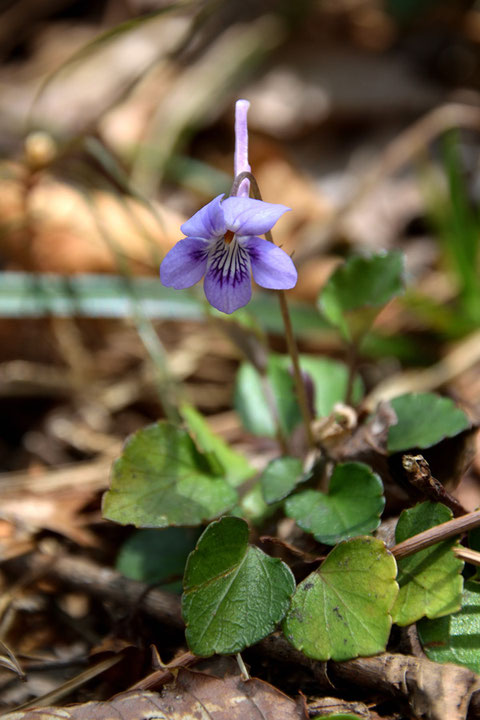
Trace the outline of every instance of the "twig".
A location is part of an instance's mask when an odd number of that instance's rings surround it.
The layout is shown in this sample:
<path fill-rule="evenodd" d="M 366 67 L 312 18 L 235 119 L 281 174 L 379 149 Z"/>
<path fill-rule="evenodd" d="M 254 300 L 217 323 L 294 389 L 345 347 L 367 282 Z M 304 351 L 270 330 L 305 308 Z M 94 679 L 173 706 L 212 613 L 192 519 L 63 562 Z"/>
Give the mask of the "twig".
<path fill-rule="evenodd" d="M 469 719 L 480 717 L 480 677 L 471 670 L 448 663 L 440 664 L 425 659 L 402 654 L 384 653 L 373 657 L 359 658 L 342 662 L 318 662 L 310 659 L 290 646 L 285 638 L 278 636 L 270 636 L 259 643 L 255 649 L 268 658 L 291 665 L 304 667 L 313 677 L 318 691 L 323 690 L 331 692 L 333 685 L 346 684 L 350 690 L 352 685 L 365 689 L 373 689 L 376 695 L 399 698 L 403 698 L 409 703 L 414 717 L 427 717 L 433 720 L 464 720 L 470 703 Z"/>
<path fill-rule="evenodd" d="M 175 658 L 169 663 L 156 670 L 129 687 L 128 690 L 153 690 L 163 686 L 165 684 L 172 681 L 176 670 L 183 667 L 188 667 L 204 659 L 194 655 L 188 651 Z"/>
<path fill-rule="evenodd" d="M 480 510 L 476 510 L 465 515 L 451 520 L 439 525 L 435 526 L 404 541 L 396 545 L 390 549 L 394 556 L 398 559 L 406 557 L 417 552 L 449 538 L 462 534 L 476 527 L 480 526 Z"/>
<path fill-rule="evenodd" d="M 177 596 L 155 589 L 151 589 L 144 583 L 129 579 L 112 569 L 104 567 L 84 558 L 66 555 L 54 557 L 38 552 L 10 561 L 5 565 L 17 574 L 28 572 L 34 573 L 35 578 L 42 574 L 60 581 L 89 595 L 116 602 L 130 608 L 134 607 L 154 617 L 165 624 L 181 629 L 184 625 L 181 615 L 180 602 Z"/>
<path fill-rule="evenodd" d="M 105 659 L 75 676 L 53 690 L 39 697 L 37 697 L 10 710 L 4 712 L 0 712 L 0 717 L 8 712 L 8 714 L 34 707 L 46 706 L 59 700 L 69 695 L 76 689 L 80 687 L 93 678 L 104 672 L 124 659 L 124 655 L 120 653 Z"/>
<path fill-rule="evenodd" d="M 461 546 L 455 547 L 453 549 L 454 554 L 459 558 L 467 562 L 476 566 L 480 566 L 480 552 Z"/>
<path fill-rule="evenodd" d="M 467 511 L 457 499 L 448 492 L 442 484 L 437 479 L 432 476 L 428 463 L 422 455 L 403 455 L 402 460 L 402 464 L 407 476 L 409 483 L 422 493 L 423 496 L 434 502 L 440 502 L 449 507 L 455 517 L 466 515 Z"/>

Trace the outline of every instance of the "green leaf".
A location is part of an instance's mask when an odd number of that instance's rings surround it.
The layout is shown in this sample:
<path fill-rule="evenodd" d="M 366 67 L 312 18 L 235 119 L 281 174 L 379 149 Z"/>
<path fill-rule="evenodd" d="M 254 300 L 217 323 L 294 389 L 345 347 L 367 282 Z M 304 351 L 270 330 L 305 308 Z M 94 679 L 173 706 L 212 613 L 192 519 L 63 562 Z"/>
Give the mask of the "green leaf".
<path fill-rule="evenodd" d="M 269 504 L 280 501 L 292 492 L 296 485 L 304 480 L 303 465 L 300 459 L 292 457 L 281 457 L 273 460 L 267 465 L 260 478 L 262 492 L 265 502 Z"/>
<path fill-rule="evenodd" d="M 244 363 L 240 366 L 236 380 L 234 404 L 245 428 L 256 435 L 272 437 L 276 437 L 276 428 L 273 415 L 272 404 L 268 399 L 270 393 L 278 415 L 279 422 L 284 432 L 288 435 L 301 421 L 301 416 L 295 396 L 293 378 L 286 368 L 281 356 L 270 355 L 268 359 L 266 378 L 262 378 L 255 368 L 249 363 Z"/>
<path fill-rule="evenodd" d="M 327 417 L 333 410 L 335 404 L 344 401 L 348 382 L 348 369 L 344 363 L 325 358 L 319 358 L 302 355 L 300 359 L 301 369 L 309 374 L 313 382 L 314 390 L 314 405 L 317 417 Z M 362 399 L 364 390 L 361 378 L 357 376 L 354 382 L 352 399 L 355 405 Z"/>
<path fill-rule="evenodd" d="M 436 444 L 445 438 L 453 437 L 469 427 L 470 423 L 465 413 L 454 405 L 453 400 L 431 393 L 411 393 L 394 398 L 389 402 L 397 417 L 397 423 L 389 428 L 387 446 L 391 453 L 407 450 L 413 448 L 427 448 Z"/>
<path fill-rule="evenodd" d="M 249 363 L 242 363 L 237 375 L 234 401 L 235 407 L 246 429 L 257 435 L 275 437 L 276 431 L 266 385 L 270 386 L 281 426 L 288 436 L 303 419 L 296 398 L 293 378 L 290 371 L 291 363 L 289 356 L 271 354 L 268 359 L 266 379 L 262 378 L 256 369 Z M 301 369 L 309 374 L 313 383 L 315 414 L 320 417 L 329 416 L 336 402 L 343 402 L 347 386 L 348 374 L 346 366 L 342 363 L 323 358 L 319 359 L 301 355 L 300 360 Z M 354 401 L 358 402 L 362 398 L 363 388 L 361 380 L 356 378 L 354 386 Z"/>
<path fill-rule="evenodd" d="M 269 517 L 275 514 L 280 507 L 280 503 L 267 504 L 264 499 L 260 482 L 257 481 L 241 498 L 239 505 L 232 510 L 231 514 L 242 517 L 247 520 L 249 524 L 260 525 Z"/>
<path fill-rule="evenodd" d="M 330 553 L 319 569 L 307 577 L 297 588 L 284 624 L 284 633 L 293 646 L 313 659 L 343 661 L 359 656 L 369 656 L 384 651 L 388 639 L 392 621 L 389 612 L 397 596 L 396 569 L 395 559 L 382 542 L 371 537 L 359 537 L 339 544 Z"/>
<path fill-rule="evenodd" d="M 120 276 L 84 274 L 70 277 L 60 275 L 5 272 L 0 274 L 0 317 L 41 317 L 45 315 L 66 316 L 64 315 L 115 318 L 132 316 L 136 307 L 145 317 L 188 318 L 196 320 L 205 318 L 203 303 L 192 294 L 180 293 L 172 288 L 164 288 L 156 278 L 143 277 L 131 278 Z"/>
<path fill-rule="evenodd" d="M 127 440 L 121 457 L 114 463 L 111 488 L 103 497 L 103 517 L 123 524 L 133 524 L 139 527 L 164 527 L 172 525 L 199 525 L 224 513 L 234 506 L 237 500 L 237 494 L 212 466 L 207 457 L 198 451 L 188 433 L 166 422 L 159 422 L 137 432 Z"/>
<path fill-rule="evenodd" d="M 313 490 L 305 490 L 287 499 L 285 505 L 286 514 L 295 519 L 298 525 L 306 531 L 313 534 L 318 541 L 331 545 L 358 535 L 372 532 L 378 527 L 385 502 L 383 494 L 383 487 L 380 477 L 363 463 L 350 462 L 336 466 L 331 478 L 328 494 Z"/>
<path fill-rule="evenodd" d="M 0 272 L 0 317 L 41 317 L 46 315 L 63 316 L 67 315 L 111 318 L 128 317 L 133 314 L 132 299 L 145 317 L 183 319 L 191 321 L 204 320 L 206 304 L 200 290 L 196 288 L 180 291 L 162 286 L 157 278 L 86 274 L 67 276 L 50 273 L 13 272 Z M 280 332 L 283 326 L 277 300 L 269 295 L 258 293 L 249 304 L 249 308 L 265 329 Z M 297 333 L 310 336 L 319 330 L 318 314 L 314 308 L 296 303 L 291 303 L 292 321 Z"/>
<path fill-rule="evenodd" d="M 393 622 L 400 626 L 409 625 L 424 616 L 435 618 L 460 610 L 462 596 L 463 580 L 462 576 L 463 562 L 454 556 L 451 548 L 458 543 L 458 539 L 451 538 L 408 557 L 398 560 L 398 572 L 399 594 L 392 611 Z M 396 544 L 436 525 L 446 522 L 452 518 L 452 513 L 444 504 L 426 501 L 402 512 L 396 527 Z"/>
<path fill-rule="evenodd" d="M 466 581 L 462 597 L 462 609 L 458 612 L 435 620 L 423 619 L 417 623 L 418 634 L 424 650 L 430 660 L 441 663 L 451 662 L 460 665 L 466 666 L 476 673 L 480 673 L 480 584 L 474 581 Z"/>
<path fill-rule="evenodd" d="M 151 584 L 160 584 L 161 589 L 176 593 L 182 593 L 182 578 L 189 553 L 193 550 L 199 535 L 198 529 L 173 527 L 162 529 L 145 529 L 134 532 L 123 544 L 116 559 L 116 569 L 129 578 Z M 171 580 L 172 577 L 178 577 L 178 580 Z"/>
<path fill-rule="evenodd" d="M 248 545 L 248 526 L 243 520 L 233 517 L 225 517 L 209 525 L 200 538 L 195 549 L 189 557 L 185 572 L 182 611 L 187 627 L 186 636 L 189 647 L 196 655 L 209 656 L 215 653 L 224 654 L 236 653 L 257 642 L 272 632 L 285 615 L 295 586 L 294 578 L 290 570 L 282 561 L 270 557 L 254 546 Z"/>
<path fill-rule="evenodd" d="M 179 409 L 181 414 L 187 425 L 190 433 L 196 441 L 198 447 L 206 453 L 212 453 L 220 465 L 220 472 L 225 475 L 227 482 L 234 487 L 239 485 L 257 473 L 256 469 L 251 466 L 245 457 L 228 446 L 221 437 L 214 433 L 203 416 L 192 406 L 184 402 Z"/>
<path fill-rule="evenodd" d="M 351 340 L 364 334 L 368 330 L 379 311 L 387 302 L 404 290 L 404 260 L 403 253 L 396 251 L 375 254 L 366 257 L 362 256 L 351 257 L 332 274 L 319 296 L 319 307 L 331 324 L 339 328 L 346 339 Z"/>

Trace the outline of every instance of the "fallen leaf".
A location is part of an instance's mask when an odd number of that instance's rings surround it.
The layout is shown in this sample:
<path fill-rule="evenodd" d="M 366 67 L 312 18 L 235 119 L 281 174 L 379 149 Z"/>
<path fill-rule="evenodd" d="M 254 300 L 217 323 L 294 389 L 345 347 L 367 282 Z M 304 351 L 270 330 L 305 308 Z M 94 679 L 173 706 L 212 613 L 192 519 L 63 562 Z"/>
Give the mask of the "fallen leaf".
<path fill-rule="evenodd" d="M 187 720 L 187 718 L 207 717 L 211 720 L 276 720 L 307 720 L 308 717 L 301 701 L 296 702 L 267 683 L 255 678 L 244 681 L 240 674 L 230 675 L 220 678 L 201 672 L 181 669 L 174 684 L 168 687 L 162 695 L 152 692 L 129 692 L 123 693 L 106 702 L 91 702 L 63 707 L 34 708 L 25 712 L 20 711 L 9 713 L 3 716 L 3 720 L 129 720 L 146 720 L 151 717 L 160 720 Z"/>
<path fill-rule="evenodd" d="M 17 494 L 8 495 L 2 499 L 1 514 L 2 519 L 23 530 L 32 533 L 42 529 L 53 531 L 69 538 L 80 545 L 87 546 L 94 546 L 97 542 L 95 536 L 83 526 L 84 522 L 79 512 L 95 496 L 91 490 L 73 489 L 64 489 L 66 490 L 41 493 L 35 493 L 22 490 Z"/>

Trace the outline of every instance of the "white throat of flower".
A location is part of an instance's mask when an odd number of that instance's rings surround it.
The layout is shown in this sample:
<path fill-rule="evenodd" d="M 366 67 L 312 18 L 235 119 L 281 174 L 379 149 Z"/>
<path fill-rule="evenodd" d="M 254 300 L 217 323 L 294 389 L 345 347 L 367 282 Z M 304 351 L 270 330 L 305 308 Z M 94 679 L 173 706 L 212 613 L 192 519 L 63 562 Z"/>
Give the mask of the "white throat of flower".
<path fill-rule="evenodd" d="M 242 280 L 245 276 L 250 274 L 250 258 L 247 250 L 242 244 L 240 239 L 235 235 L 227 240 L 224 236 L 217 239 L 210 249 L 207 268 L 213 271 L 217 277 L 233 282 Z"/>

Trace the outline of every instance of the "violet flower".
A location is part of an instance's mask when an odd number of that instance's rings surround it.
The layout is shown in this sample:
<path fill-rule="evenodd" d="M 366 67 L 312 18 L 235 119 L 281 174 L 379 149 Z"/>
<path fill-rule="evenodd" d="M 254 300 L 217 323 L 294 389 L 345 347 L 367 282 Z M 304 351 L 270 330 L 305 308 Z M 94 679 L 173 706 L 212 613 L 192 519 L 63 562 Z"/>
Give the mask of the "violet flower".
<path fill-rule="evenodd" d="M 276 222 L 289 208 L 283 205 L 269 203 L 247 197 L 249 182 L 245 180 L 240 184 L 239 195 L 226 198 L 220 195 L 197 212 L 180 227 L 185 236 L 165 256 L 160 269 L 160 277 L 163 284 L 178 289 L 191 287 L 204 277 L 204 289 L 207 300 L 216 309 L 229 314 L 248 303 L 252 295 L 251 274 L 258 285 L 271 289 L 288 289 L 296 286 L 297 272 L 289 255 L 272 243 L 258 236 L 268 232 Z M 250 170 L 248 163 L 248 138 L 246 126 L 246 112 L 249 104 L 245 101 L 238 101 L 236 107 L 236 133 L 235 174 Z"/>

